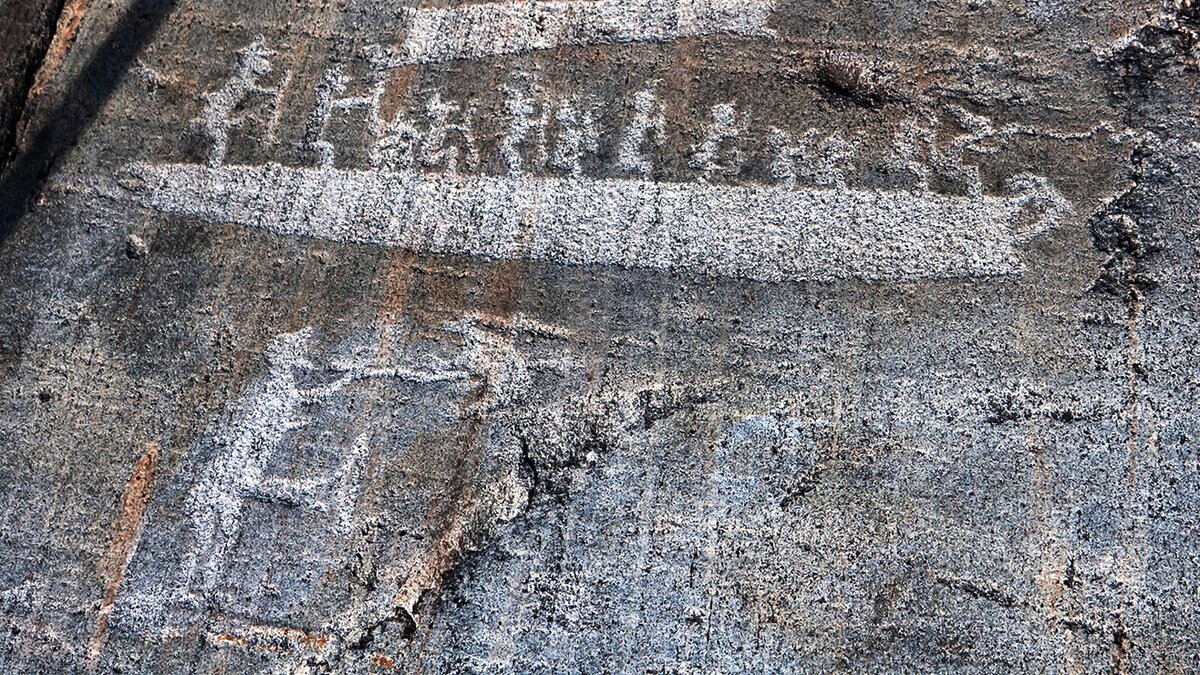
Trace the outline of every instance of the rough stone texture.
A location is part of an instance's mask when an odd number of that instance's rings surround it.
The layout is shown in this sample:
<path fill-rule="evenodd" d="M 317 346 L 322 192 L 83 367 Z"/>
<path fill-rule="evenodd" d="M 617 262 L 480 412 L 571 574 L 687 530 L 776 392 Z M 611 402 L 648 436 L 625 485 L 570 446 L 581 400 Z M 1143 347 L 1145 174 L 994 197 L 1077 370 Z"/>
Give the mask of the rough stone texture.
<path fill-rule="evenodd" d="M 1196 214 L 1200 208 L 1197 53 L 1200 9 L 1190 0 L 968 0 L 964 2 L 751 0 L 296 2 L 122 0 L 66 3 L 34 77 L 21 85 L 18 147 L 0 183 L 0 670 L 7 672 L 669 672 L 916 671 L 1193 672 L 1200 668 L 1200 422 L 1197 418 Z M 26 41 L 0 44 L 0 72 L 31 73 Z"/>
<path fill-rule="evenodd" d="M 30 95 L 36 92 L 37 71 L 48 56 L 47 51 L 55 34 L 56 21 L 64 3 L 60 0 L 6 0 L 0 4 L 0 41 L 3 57 L 0 61 L 0 168 L 6 163 L 15 147 L 18 126 Z"/>

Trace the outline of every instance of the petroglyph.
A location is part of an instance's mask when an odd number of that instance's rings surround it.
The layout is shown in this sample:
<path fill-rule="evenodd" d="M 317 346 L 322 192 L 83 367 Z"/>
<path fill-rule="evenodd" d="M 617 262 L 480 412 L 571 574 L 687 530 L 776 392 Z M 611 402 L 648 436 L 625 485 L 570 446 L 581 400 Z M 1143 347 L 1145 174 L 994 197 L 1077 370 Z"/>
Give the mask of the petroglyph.
<path fill-rule="evenodd" d="M 573 176 L 580 176 L 583 170 L 582 159 L 585 154 L 595 154 L 599 149 L 600 136 L 596 120 L 589 110 L 580 108 L 573 102 L 567 101 L 560 104 L 555 113 L 555 120 L 562 130 L 560 140 L 555 146 L 553 157 L 553 164 L 555 168 L 566 171 Z"/>
<path fill-rule="evenodd" d="M 832 280 L 836 279 L 903 280 L 1012 274 L 1023 270 L 1016 246 L 1053 226 L 1071 207 L 1044 179 L 1023 178 L 1014 196 L 955 196 L 904 191 L 883 192 L 854 189 L 789 189 L 777 186 L 732 186 L 697 183 L 658 183 L 637 179 L 461 176 L 418 173 L 268 166 L 138 165 L 131 170 L 143 182 L 138 195 L 143 204 L 162 212 L 264 229 L 277 234 L 400 248 L 420 253 L 464 254 L 502 260 L 525 259 L 571 265 L 599 265 L 662 270 L 684 270 L 764 281 Z"/>
<path fill-rule="evenodd" d="M 577 176 L 582 174 L 584 156 L 599 152 L 600 137 L 598 125 L 591 111 L 577 99 L 570 98 L 553 103 L 546 97 L 542 88 L 527 73 L 517 73 L 514 77 L 516 83 L 508 88 L 509 96 L 505 108 L 508 119 L 508 131 L 500 143 L 500 154 L 510 175 L 523 175 L 529 171 L 542 172 L 549 167 Z M 547 132 L 554 126 L 560 136 L 551 151 Z"/>
<path fill-rule="evenodd" d="M 325 136 L 330 120 L 335 112 L 345 112 L 360 108 L 365 110 L 368 130 L 371 138 L 377 139 L 383 137 L 384 126 L 379 112 L 386 82 L 379 72 L 374 72 L 374 79 L 365 95 L 353 96 L 344 95 L 349 81 L 339 66 L 326 71 L 325 76 L 317 92 L 317 101 L 311 113 L 307 127 L 308 145 L 317 152 L 322 166 L 333 166 L 335 146 L 327 140 Z"/>
<path fill-rule="evenodd" d="M 260 36 L 249 45 L 238 52 L 236 68 L 223 88 L 205 94 L 205 108 L 195 123 L 196 129 L 212 143 L 208 159 L 209 164 L 215 166 L 223 163 L 227 149 L 229 132 L 242 124 L 245 114 L 238 112 L 248 99 L 261 96 L 274 108 L 268 131 L 268 138 L 273 138 L 279 122 L 278 97 L 290 79 L 290 74 L 285 74 L 281 83 L 274 87 L 263 86 L 260 81 L 272 73 L 271 57 L 275 54 L 266 47 L 264 39 Z"/>
<path fill-rule="evenodd" d="M 707 180 L 717 174 L 736 175 L 744 162 L 739 142 L 746 133 L 748 125 L 747 114 L 739 111 L 734 103 L 724 103 L 713 106 L 711 122 L 708 126 L 704 140 L 695 151 L 691 164 L 692 168 L 700 170 L 702 180 Z"/>
<path fill-rule="evenodd" d="M 443 168 L 448 173 L 452 174 L 457 172 L 461 163 L 470 169 L 477 167 L 480 161 L 478 147 L 473 133 L 470 127 L 464 120 L 470 117 L 469 107 L 464 111 L 462 103 L 455 101 L 444 101 L 439 93 L 435 93 L 430 99 L 426 111 L 428 126 L 421 145 L 421 165 L 430 168 Z"/>
<path fill-rule="evenodd" d="M 60 18 L 51 49 L 11 40 L 15 142 L 0 189 L 0 380 L 7 405 L 0 417 L 0 672 L 196 673 L 939 671 L 1172 672 L 1200 660 L 1198 401 L 1195 214 L 1200 212 L 1200 15 L 1196 1 L 784 2 L 777 0 L 503 0 L 224 2 L 29 0 Z"/>
<path fill-rule="evenodd" d="M 339 146 L 327 133 L 335 120 L 351 127 L 339 142 L 353 145 L 363 139 L 371 168 L 404 171 L 418 166 L 447 173 L 474 172 L 490 163 L 482 155 L 474 127 L 489 120 L 479 119 L 475 100 L 447 100 L 439 89 L 426 94 L 425 102 L 383 118 L 382 102 L 394 62 L 378 44 L 362 51 L 368 73 L 357 83 L 345 74 L 347 64 L 337 63 L 325 71 L 304 126 L 304 147 L 316 157 L 316 166 L 328 168 L 338 165 Z M 579 91 L 550 95 L 538 75 L 515 70 L 504 90 L 507 94 L 498 123 L 507 126 L 496 151 L 510 175 L 552 171 L 564 175 L 581 175 L 585 156 L 600 154 L 600 122 L 595 98 Z M 931 113 L 905 120 L 892 137 L 893 157 L 880 169 L 903 176 L 919 192 L 929 191 L 932 177 L 955 184 L 972 196 L 984 194 L 980 168 L 970 160 L 996 154 L 1018 136 L 1079 140 L 1091 138 L 1101 127 L 1078 133 L 1051 132 L 1018 125 L 993 126 L 990 120 L 953 105 L 948 110 L 952 124 L 962 130 L 943 143 L 937 129 L 949 121 Z M 292 76 L 285 72 L 277 88 L 265 88 L 257 81 L 271 73 L 271 54 L 261 37 L 239 52 L 233 73 L 223 87 L 204 95 L 208 103 L 192 126 L 210 145 L 209 166 L 225 164 L 231 132 L 246 120 L 245 102 L 253 97 L 266 97 L 272 111 L 263 140 L 273 144 L 280 121 L 279 93 Z M 769 176 L 786 186 L 846 187 L 859 162 L 861 135 L 808 129 L 800 134 L 771 125 L 764 140 L 771 155 Z M 686 163 L 701 181 L 737 179 L 752 159 L 744 148 L 753 146 L 751 110 L 733 100 L 712 105 L 699 142 L 690 149 Z M 666 110 L 653 81 L 626 98 L 626 122 L 617 121 L 612 173 L 649 178 L 656 170 L 656 156 L 667 148 Z"/>
<path fill-rule="evenodd" d="M 800 134 L 772 126 L 765 135 L 772 185 L 737 185 L 749 160 L 751 112 L 733 101 L 714 104 L 687 159 L 695 181 L 651 181 L 667 137 L 666 116 L 653 81 L 627 98 L 628 118 L 617 134 L 609 179 L 584 175 L 584 158 L 598 155 L 601 135 L 587 96 L 569 92 L 553 99 L 534 75 L 519 71 L 510 76 L 497 152 L 507 176 L 478 175 L 485 162 L 473 131 L 474 103 L 446 99 L 435 89 L 412 117 L 400 111 L 386 121 L 380 111 L 390 57 L 371 50 L 369 76 L 353 90 L 340 65 L 327 70 L 307 122 L 305 146 L 315 154 L 317 166 L 223 166 L 230 130 L 238 124 L 229 105 L 211 102 L 239 100 L 261 89 L 255 81 L 270 72 L 269 54 L 260 38 L 241 52 L 232 80 L 214 94 L 196 125 L 212 144 L 207 165 L 133 165 L 134 189 L 141 204 L 168 213 L 264 229 L 277 234 L 399 248 L 421 253 L 469 255 L 501 260 L 524 259 L 560 264 L 689 271 L 763 281 L 826 281 L 852 278 L 883 281 L 1004 275 L 1022 271 L 1018 246 L 1070 216 L 1073 208 L 1045 177 L 1022 174 L 1009 180 L 1009 194 L 985 195 L 980 168 L 968 159 L 998 153 L 1011 138 L 1032 131 L 1014 126 L 995 128 L 988 119 L 956 108 L 951 111 L 963 133 L 940 144 L 936 118 L 910 120 L 893 137 L 895 155 L 887 169 L 909 178 L 910 189 L 870 190 L 850 185 L 861 140 L 811 128 Z M 340 167 L 338 149 L 327 136 L 333 115 L 363 113 L 370 170 Z M 932 177 L 959 185 L 966 195 L 943 194 L 930 189 Z"/>
<path fill-rule="evenodd" d="M 540 110 L 536 100 L 530 96 L 528 90 L 536 88 L 527 75 L 522 74 L 521 82 L 508 90 L 510 94 L 506 106 L 506 111 L 510 119 L 509 129 L 501 143 L 500 151 L 510 174 L 519 175 L 524 174 L 524 158 L 521 151 L 527 144 L 532 144 L 533 148 L 531 162 L 535 170 L 543 169 L 547 162 L 546 139 L 546 129 L 549 122 L 547 109 Z"/>
<path fill-rule="evenodd" d="M 337 557 L 360 523 L 356 507 L 372 445 L 369 434 L 356 433 L 348 446 L 321 449 L 339 457 L 301 479 L 282 478 L 279 466 L 321 439 L 354 409 L 345 406 L 368 382 L 386 387 L 371 394 L 372 405 L 385 419 L 402 411 L 427 410 L 415 424 L 454 442 L 444 426 L 475 420 L 483 430 L 476 438 L 478 458 L 471 499 L 452 494 L 443 497 L 456 504 L 456 520 L 432 542 L 411 551 L 411 559 L 392 561 L 413 572 L 396 581 L 394 593 L 374 597 L 412 610 L 421 593 L 435 585 L 456 556 L 487 528 L 514 518 L 527 506 L 531 492 L 512 424 L 528 415 L 536 390 L 534 373 L 578 374 L 578 366 L 567 349 L 545 358 L 526 354 L 531 341 L 570 341 L 570 332 L 518 315 L 499 322 L 470 315 L 443 324 L 425 341 L 413 344 L 404 324 L 366 327 L 331 349 L 321 350 L 313 327 L 276 336 L 264 354 L 265 372 L 212 423 L 192 453 L 200 474 L 184 491 L 181 508 L 158 527 L 181 527 L 191 538 L 171 577 L 131 575 L 132 592 L 122 595 L 116 615 L 124 629 L 160 637 L 174 634 L 181 607 L 213 606 L 237 616 L 241 599 L 222 592 L 241 582 L 227 568 L 248 533 L 261 531 L 263 522 L 250 522 L 246 506 L 252 501 L 327 516 L 331 522 L 324 530 L 335 542 L 323 555 Z M 407 447 L 381 447 L 382 462 L 408 466 Z"/>
<path fill-rule="evenodd" d="M 431 8 L 415 10 L 411 15 L 406 38 L 395 54 L 396 64 L 419 64 L 510 55 L 559 47 L 667 41 L 718 34 L 755 36 L 767 34 L 766 24 L 774 9 L 774 0 L 598 0 L 576 1 L 547 1 L 490 2 L 464 5 L 452 8 Z"/>
<path fill-rule="evenodd" d="M 193 453 L 193 461 L 200 465 L 195 482 L 188 487 L 182 501 L 183 530 L 189 535 L 172 578 L 133 578 L 134 590 L 120 600 L 118 618 L 141 629 L 161 626 L 173 609 L 203 606 L 212 590 L 222 581 L 228 559 L 246 528 L 246 507 L 251 501 L 324 514 L 332 520 L 328 530 L 338 536 L 347 536 L 352 529 L 365 460 L 370 449 L 368 434 L 359 434 L 345 447 L 322 448 L 324 454 L 336 456 L 325 469 L 309 468 L 304 478 L 287 478 L 277 466 L 292 452 L 295 435 L 311 426 L 316 419 L 308 413 L 321 408 L 355 382 L 378 377 L 438 381 L 454 378 L 456 374 L 373 368 L 363 359 L 339 359 L 320 367 L 309 356 L 312 329 L 278 335 L 265 351 L 266 372 L 207 429 Z M 314 374 L 334 375 L 332 380 L 309 383 Z"/>
<path fill-rule="evenodd" d="M 185 508 L 189 516 L 194 543 L 182 565 L 181 588 L 208 591 L 217 580 L 227 554 L 241 528 L 241 520 L 245 502 L 250 499 L 321 511 L 331 510 L 325 500 L 332 497 L 339 527 L 347 528 L 353 517 L 354 475 L 367 450 L 365 437 L 360 436 L 345 454 L 342 464 L 333 476 L 291 480 L 269 474 L 268 469 L 286 434 L 307 426 L 312 420 L 302 414 L 305 406 L 317 404 L 343 389 L 350 381 L 369 375 L 360 369 L 349 369 L 332 383 L 302 388 L 296 379 L 301 372 L 316 367 L 305 354 L 311 330 L 278 336 L 267 352 L 268 372 L 262 381 L 237 402 L 229 420 L 212 430 L 206 442 L 212 446 L 214 460 L 189 493 Z"/>
<path fill-rule="evenodd" d="M 665 117 L 653 86 L 636 94 L 633 99 L 634 117 L 624 131 L 618 151 L 617 169 L 639 176 L 648 176 L 653 168 L 650 159 L 645 155 L 644 146 L 647 142 L 660 146 L 665 143 Z"/>
<path fill-rule="evenodd" d="M 943 146 L 937 133 L 938 120 L 932 116 L 906 120 L 893 139 L 894 158 L 892 167 L 913 173 L 921 190 L 929 187 L 931 176 L 938 175 L 958 180 L 967 187 L 968 194 L 974 196 L 983 195 L 983 186 L 978 165 L 968 162 L 968 155 L 978 156 L 995 155 L 1014 137 L 1023 135 L 1030 136 L 1042 135 L 1041 131 L 1018 125 L 1011 125 L 995 128 L 989 119 L 956 106 L 948 108 L 952 117 L 966 132 L 956 136 Z M 1094 135 L 1096 128 L 1082 133 L 1045 134 L 1063 140 L 1070 138 L 1082 139 Z"/>

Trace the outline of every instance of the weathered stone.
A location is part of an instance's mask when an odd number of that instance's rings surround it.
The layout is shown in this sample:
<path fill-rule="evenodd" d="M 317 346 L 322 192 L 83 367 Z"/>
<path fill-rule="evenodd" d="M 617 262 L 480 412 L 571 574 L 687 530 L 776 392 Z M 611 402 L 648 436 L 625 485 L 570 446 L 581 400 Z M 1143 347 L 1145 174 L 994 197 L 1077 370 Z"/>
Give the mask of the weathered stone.
<path fill-rule="evenodd" d="M 0 468 L 0 670 L 7 672 L 425 672 L 1192 671 L 1200 660 L 1200 574 L 1195 215 L 1200 208 L 1196 62 L 1200 13 L 1192 1 L 1047 0 L 817 3 L 794 0 L 591 0 L 286 3 L 124 1 L 10 4 L 0 56 L 0 144 L 15 139 L 0 186 Z"/>

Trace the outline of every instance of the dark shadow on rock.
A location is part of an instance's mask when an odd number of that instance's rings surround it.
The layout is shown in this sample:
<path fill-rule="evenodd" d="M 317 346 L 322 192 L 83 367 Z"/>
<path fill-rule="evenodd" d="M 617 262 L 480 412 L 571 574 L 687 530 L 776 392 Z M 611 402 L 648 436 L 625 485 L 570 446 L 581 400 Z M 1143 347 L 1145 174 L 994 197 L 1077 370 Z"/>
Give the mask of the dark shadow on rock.
<path fill-rule="evenodd" d="M 25 148 L 15 157 L 0 178 L 0 245 L 14 231 L 22 216 L 38 197 L 46 180 L 61 157 L 72 148 L 117 88 L 126 72 L 175 6 L 178 0 L 134 0 L 74 80 L 62 92 L 54 108 L 41 116 L 44 121 Z"/>
<path fill-rule="evenodd" d="M 33 87 L 39 68 L 45 61 L 56 32 L 57 23 L 62 15 L 64 0 L 0 1 L 0 174 L 14 151 L 18 128 L 30 91 Z"/>

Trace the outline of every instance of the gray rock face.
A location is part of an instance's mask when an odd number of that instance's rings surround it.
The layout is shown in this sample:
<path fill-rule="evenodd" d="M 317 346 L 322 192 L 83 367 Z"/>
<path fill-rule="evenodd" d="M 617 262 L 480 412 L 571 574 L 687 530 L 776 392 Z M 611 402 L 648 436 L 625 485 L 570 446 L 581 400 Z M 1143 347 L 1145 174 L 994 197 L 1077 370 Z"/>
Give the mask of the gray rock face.
<path fill-rule="evenodd" d="M 998 672 L 1190 672 L 1200 667 L 1200 506 L 1195 215 L 1200 209 L 1197 53 L 1200 12 L 1191 1 L 811 2 L 796 0 L 500 0 L 418 3 L 119 0 L 20 10 L 35 39 L 0 47 L 2 72 L 34 73 L 0 96 L 15 146 L 0 183 L 0 501 L 0 670 L 7 672 Z"/>

